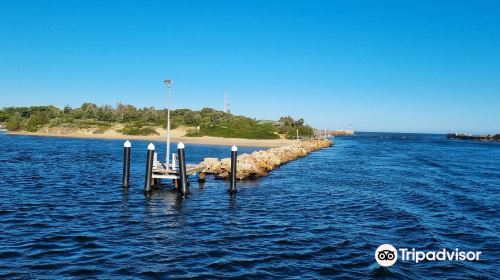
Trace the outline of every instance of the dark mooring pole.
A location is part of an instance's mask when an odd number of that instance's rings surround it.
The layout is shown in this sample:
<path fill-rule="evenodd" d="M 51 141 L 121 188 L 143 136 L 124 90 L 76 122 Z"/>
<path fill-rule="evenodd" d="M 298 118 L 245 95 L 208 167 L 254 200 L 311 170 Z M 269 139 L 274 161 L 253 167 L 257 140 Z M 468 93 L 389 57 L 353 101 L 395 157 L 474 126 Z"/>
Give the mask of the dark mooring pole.
<path fill-rule="evenodd" d="M 234 193 L 237 191 L 236 187 L 236 183 L 237 163 L 237 148 L 236 146 L 232 146 L 231 151 L 231 176 L 230 189 L 230 193 Z"/>
<path fill-rule="evenodd" d="M 152 180 L 153 163 L 155 150 L 155 146 L 151 143 L 148 145 L 147 158 L 146 166 L 145 181 L 144 190 L 145 192 L 149 192 L 151 190 Z"/>
<path fill-rule="evenodd" d="M 130 159 L 131 147 L 131 143 L 127 140 L 124 144 L 124 150 L 123 169 L 123 187 L 129 187 L 130 167 Z"/>
<path fill-rule="evenodd" d="M 184 195 L 188 193 L 187 180 L 185 154 L 185 147 L 183 143 L 179 142 L 177 146 L 178 151 L 179 169 L 180 184 L 179 187 L 180 192 Z"/>

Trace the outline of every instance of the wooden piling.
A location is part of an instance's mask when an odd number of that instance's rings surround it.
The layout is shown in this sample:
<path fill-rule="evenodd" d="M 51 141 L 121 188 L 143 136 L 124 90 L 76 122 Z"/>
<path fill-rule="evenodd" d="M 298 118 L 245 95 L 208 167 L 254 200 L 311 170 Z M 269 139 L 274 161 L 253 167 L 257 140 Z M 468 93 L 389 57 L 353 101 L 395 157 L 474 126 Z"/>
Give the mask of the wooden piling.
<path fill-rule="evenodd" d="M 129 187 L 130 169 L 130 161 L 131 147 L 131 143 L 127 140 L 124 144 L 124 150 L 123 169 L 123 187 Z"/>
<path fill-rule="evenodd" d="M 151 142 L 148 146 L 147 158 L 146 167 L 145 178 L 144 191 L 146 192 L 150 192 L 153 181 L 152 178 L 154 159 L 155 147 Z"/>
<path fill-rule="evenodd" d="M 231 175 L 230 189 L 230 193 L 234 193 L 237 191 L 236 187 L 236 183 L 237 163 L 237 148 L 236 146 L 232 146 L 231 151 Z"/>
<path fill-rule="evenodd" d="M 188 189 L 187 176 L 186 169 L 185 152 L 185 148 L 184 143 L 180 142 L 177 147 L 178 151 L 179 167 L 179 176 L 180 184 L 179 189 L 182 195 L 184 195 L 188 193 Z"/>
<path fill-rule="evenodd" d="M 206 178 L 206 173 L 204 172 L 200 172 L 198 176 L 198 182 L 205 182 Z"/>

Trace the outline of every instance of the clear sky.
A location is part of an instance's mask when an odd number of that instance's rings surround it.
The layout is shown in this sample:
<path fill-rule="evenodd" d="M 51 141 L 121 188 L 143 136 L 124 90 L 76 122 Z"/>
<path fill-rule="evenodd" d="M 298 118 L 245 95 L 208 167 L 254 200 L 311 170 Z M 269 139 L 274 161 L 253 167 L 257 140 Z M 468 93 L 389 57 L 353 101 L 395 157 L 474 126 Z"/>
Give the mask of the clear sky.
<path fill-rule="evenodd" d="M 0 0 L 0 107 L 48 104 L 78 106 L 85 101 L 103 104 L 129 103 L 138 106 L 165 107 L 166 87 L 162 82 L 169 76 L 174 80 L 173 93 L 174 107 L 198 109 L 204 107 L 222 108 L 224 92 L 227 88 L 233 113 L 264 119 L 276 119 L 283 115 L 303 118 L 317 128 L 347 128 L 351 122 L 354 130 L 363 131 L 444 132 L 500 133 L 500 1 L 195 1 L 48 1 Z"/>

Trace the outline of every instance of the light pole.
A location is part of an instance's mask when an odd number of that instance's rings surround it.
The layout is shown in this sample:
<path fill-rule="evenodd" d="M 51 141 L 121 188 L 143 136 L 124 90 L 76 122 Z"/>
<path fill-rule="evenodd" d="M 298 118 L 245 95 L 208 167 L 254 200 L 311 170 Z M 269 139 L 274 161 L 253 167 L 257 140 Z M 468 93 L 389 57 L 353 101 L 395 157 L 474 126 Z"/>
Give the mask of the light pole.
<path fill-rule="evenodd" d="M 170 170 L 169 162 L 170 152 L 170 107 L 171 91 L 172 81 L 170 78 L 164 81 L 166 84 L 168 88 L 167 108 L 167 137 L 166 156 L 166 167 L 167 171 Z"/>

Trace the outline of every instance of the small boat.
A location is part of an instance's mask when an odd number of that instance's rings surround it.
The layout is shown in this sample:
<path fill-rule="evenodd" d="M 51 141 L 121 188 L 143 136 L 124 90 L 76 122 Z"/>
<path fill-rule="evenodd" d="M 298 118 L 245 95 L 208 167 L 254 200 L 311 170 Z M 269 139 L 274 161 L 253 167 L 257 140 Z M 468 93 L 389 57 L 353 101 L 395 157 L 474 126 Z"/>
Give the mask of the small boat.
<path fill-rule="evenodd" d="M 447 135 L 447 139 L 458 140 L 467 140 L 486 141 L 491 141 L 500 142 L 500 134 L 490 135 L 492 134 L 484 135 L 462 134 L 456 133 L 448 133 Z"/>

